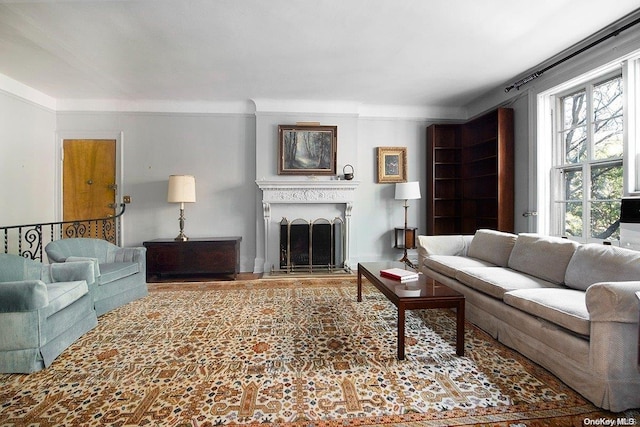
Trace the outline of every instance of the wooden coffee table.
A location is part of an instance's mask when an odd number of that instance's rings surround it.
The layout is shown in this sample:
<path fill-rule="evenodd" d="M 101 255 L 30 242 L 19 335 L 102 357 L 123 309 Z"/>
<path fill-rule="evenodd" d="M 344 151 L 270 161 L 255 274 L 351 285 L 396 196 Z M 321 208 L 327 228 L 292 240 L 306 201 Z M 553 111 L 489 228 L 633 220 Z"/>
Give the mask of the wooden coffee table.
<path fill-rule="evenodd" d="M 465 299 L 464 295 L 444 285 L 421 273 L 418 282 L 411 282 L 412 286 L 419 285 L 421 289 L 420 296 L 408 297 L 400 297 L 395 291 L 395 286 L 401 285 L 399 281 L 380 277 L 380 270 L 391 268 L 407 268 L 404 264 L 396 262 L 371 262 L 371 263 L 358 263 L 357 290 L 357 301 L 362 302 L 362 276 L 364 276 L 397 307 L 398 312 L 397 331 L 397 356 L 400 361 L 405 359 L 405 311 L 417 309 L 448 308 L 456 308 L 457 320 L 456 353 L 459 357 L 464 355 L 464 339 Z"/>

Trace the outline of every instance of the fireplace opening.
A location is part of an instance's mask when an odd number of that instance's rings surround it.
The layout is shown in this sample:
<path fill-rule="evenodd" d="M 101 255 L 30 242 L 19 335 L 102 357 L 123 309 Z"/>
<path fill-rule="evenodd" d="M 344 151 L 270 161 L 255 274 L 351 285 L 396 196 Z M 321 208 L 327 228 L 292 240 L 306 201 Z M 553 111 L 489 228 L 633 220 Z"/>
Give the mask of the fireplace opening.
<path fill-rule="evenodd" d="M 290 221 L 284 217 L 280 223 L 280 269 L 287 272 L 300 271 L 326 270 L 331 271 L 344 268 L 344 223 L 341 218 L 336 218 L 332 221 L 322 218 L 309 222 L 302 219 Z"/>

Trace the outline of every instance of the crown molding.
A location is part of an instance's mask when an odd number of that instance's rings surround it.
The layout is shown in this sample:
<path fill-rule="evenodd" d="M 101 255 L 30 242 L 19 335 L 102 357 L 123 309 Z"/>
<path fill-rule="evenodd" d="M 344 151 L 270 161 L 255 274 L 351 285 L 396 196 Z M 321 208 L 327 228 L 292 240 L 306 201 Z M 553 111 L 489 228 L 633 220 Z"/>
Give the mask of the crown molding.
<path fill-rule="evenodd" d="M 56 99 L 45 94 L 28 86 L 5 75 L 0 74 L 0 90 L 6 93 L 17 97 L 51 110 L 56 111 L 57 109 L 57 101 Z"/>

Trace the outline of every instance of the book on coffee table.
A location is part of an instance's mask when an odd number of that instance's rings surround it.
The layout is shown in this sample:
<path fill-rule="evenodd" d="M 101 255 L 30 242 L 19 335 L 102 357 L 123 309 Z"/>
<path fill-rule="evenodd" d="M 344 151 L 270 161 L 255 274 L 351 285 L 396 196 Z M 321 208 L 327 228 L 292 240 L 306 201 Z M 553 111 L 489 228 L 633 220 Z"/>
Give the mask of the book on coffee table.
<path fill-rule="evenodd" d="M 402 268 L 392 268 L 380 270 L 380 275 L 386 278 L 400 281 L 402 283 L 416 281 L 419 279 L 419 274 L 416 272 L 400 269 Z"/>

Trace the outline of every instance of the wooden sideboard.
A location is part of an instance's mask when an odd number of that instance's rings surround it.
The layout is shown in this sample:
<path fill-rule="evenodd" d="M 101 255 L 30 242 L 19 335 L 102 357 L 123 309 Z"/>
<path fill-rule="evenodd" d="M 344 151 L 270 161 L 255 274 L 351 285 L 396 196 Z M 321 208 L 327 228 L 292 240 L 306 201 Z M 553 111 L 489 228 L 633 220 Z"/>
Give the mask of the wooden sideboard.
<path fill-rule="evenodd" d="M 186 241 L 177 241 L 173 239 L 157 239 L 142 243 L 147 248 L 146 261 L 146 272 L 147 282 L 156 282 L 168 279 L 184 279 L 225 275 L 235 279 L 239 271 L 240 245 L 242 237 L 213 237 L 209 238 L 193 238 Z"/>

